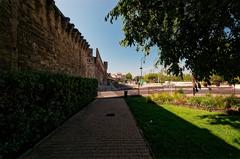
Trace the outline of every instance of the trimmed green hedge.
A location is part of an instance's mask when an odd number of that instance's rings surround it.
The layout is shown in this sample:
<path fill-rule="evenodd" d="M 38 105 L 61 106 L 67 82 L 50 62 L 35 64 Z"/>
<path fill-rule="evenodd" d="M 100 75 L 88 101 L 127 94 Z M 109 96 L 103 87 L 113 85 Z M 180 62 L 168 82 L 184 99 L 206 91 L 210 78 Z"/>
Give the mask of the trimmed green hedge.
<path fill-rule="evenodd" d="M 84 106 L 93 100 L 97 94 L 97 79 L 89 79 L 58 74 L 42 72 L 16 72 L 14 73 L 0 73 L 0 153 L 3 158 L 13 158 L 23 152 L 49 133 L 64 121 L 78 111 Z"/>

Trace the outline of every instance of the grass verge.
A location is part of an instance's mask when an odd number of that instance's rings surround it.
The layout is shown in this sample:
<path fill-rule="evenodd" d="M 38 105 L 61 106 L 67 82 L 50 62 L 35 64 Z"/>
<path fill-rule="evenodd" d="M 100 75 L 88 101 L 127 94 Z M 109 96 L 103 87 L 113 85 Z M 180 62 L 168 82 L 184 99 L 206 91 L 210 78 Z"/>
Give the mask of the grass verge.
<path fill-rule="evenodd" d="M 126 100 L 139 126 L 143 131 L 145 137 L 148 141 L 156 158 L 165 159 L 216 159 L 240 159 L 240 116 L 231 116 L 220 113 L 194 109 L 165 104 L 161 106 L 155 103 L 147 103 L 145 97 L 128 97 Z"/>

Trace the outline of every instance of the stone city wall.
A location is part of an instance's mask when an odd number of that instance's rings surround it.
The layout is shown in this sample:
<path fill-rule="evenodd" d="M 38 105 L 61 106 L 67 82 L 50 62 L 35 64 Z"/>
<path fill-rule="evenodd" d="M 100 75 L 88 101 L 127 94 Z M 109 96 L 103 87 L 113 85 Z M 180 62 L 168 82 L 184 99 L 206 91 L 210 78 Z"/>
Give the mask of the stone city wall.
<path fill-rule="evenodd" d="M 102 61 L 98 48 L 96 50 L 96 55 L 94 58 L 93 53 L 93 49 L 90 48 L 89 51 L 88 58 L 88 62 L 87 77 L 94 78 L 98 79 L 99 83 L 102 84 L 106 85 L 107 83 L 107 71 L 106 71 L 108 67 L 108 63 L 106 62 L 102 62 Z"/>
<path fill-rule="evenodd" d="M 88 42 L 86 40 L 70 21 L 70 18 L 64 16 L 56 6 L 53 0 L 0 0 L 0 70 L 44 70 L 69 74 L 78 76 L 96 78 L 102 83 L 104 83 L 105 76 L 107 72 L 106 62 L 102 62 L 98 49 L 95 58 L 91 53 Z"/>

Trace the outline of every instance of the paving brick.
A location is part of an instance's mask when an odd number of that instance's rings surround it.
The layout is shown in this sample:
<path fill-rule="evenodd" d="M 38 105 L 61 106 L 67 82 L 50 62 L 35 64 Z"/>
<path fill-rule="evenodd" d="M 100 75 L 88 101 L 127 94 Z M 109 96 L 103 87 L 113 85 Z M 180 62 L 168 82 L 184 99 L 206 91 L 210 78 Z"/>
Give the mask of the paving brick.
<path fill-rule="evenodd" d="M 152 159 L 150 152 L 139 130 L 138 129 L 134 119 L 129 110 L 125 102 L 122 98 L 107 98 L 103 99 L 97 99 L 81 111 L 67 121 L 54 133 L 41 143 L 34 147 L 32 151 L 20 159 L 92 159 L 116 159 Z M 112 114 L 109 116 L 106 114 Z"/>

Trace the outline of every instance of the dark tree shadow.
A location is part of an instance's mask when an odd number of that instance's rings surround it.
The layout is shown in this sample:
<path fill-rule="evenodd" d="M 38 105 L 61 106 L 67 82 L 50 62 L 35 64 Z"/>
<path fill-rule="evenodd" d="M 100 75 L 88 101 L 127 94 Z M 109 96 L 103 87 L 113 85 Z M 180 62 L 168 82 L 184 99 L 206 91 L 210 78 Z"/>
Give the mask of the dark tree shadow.
<path fill-rule="evenodd" d="M 127 102 L 138 123 L 139 127 L 143 130 L 144 134 L 150 145 L 156 157 L 162 159 L 240 159 L 240 150 L 230 145 L 218 137 L 212 134 L 206 129 L 202 129 L 194 125 L 172 113 L 160 106 L 154 103 L 146 103 L 146 99 L 142 97 L 133 97 L 127 99 Z M 236 124 L 235 127 L 239 127 Z"/>
<path fill-rule="evenodd" d="M 235 115 L 231 115 L 221 114 L 219 115 L 208 115 L 198 116 L 202 119 L 207 119 L 208 122 L 210 122 L 210 124 L 217 125 L 228 125 L 236 129 L 240 130 L 240 116 Z"/>
<path fill-rule="evenodd" d="M 231 115 L 222 114 L 218 115 L 208 115 L 198 116 L 202 119 L 207 119 L 207 120 L 210 124 L 217 125 L 227 125 L 238 130 L 240 130 L 240 116 L 236 115 Z M 238 144 L 239 146 L 240 144 L 240 138 L 236 138 L 235 140 L 234 138 L 234 143 Z"/>
<path fill-rule="evenodd" d="M 240 145 L 240 138 L 236 138 L 235 140 L 234 138 L 234 142 L 239 145 Z"/>

